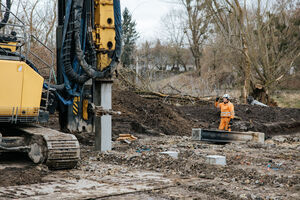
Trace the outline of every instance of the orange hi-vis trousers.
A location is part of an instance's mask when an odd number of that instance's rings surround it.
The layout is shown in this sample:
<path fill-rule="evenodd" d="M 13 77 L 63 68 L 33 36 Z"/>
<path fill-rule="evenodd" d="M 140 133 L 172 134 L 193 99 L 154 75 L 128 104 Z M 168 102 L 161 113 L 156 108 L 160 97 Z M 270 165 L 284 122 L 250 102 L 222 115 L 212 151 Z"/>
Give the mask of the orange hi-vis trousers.
<path fill-rule="evenodd" d="M 220 131 L 221 130 L 231 131 L 231 128 L 229 124 L 230 120 L 234 118 L 234 106 L 231 102 L 225 103 L 220 103 L 216 101 L 214 106 L 221 109 L 221 121 L 219 127 Z"/>
<path fill-rule="evenodd" d="M 230 127 L 229 123 L 231 119 L 230 117 L 221 117 L 221 121 L 219 127 L 220 131 L 221 130 L 231 131 L 231 127 Z"/>

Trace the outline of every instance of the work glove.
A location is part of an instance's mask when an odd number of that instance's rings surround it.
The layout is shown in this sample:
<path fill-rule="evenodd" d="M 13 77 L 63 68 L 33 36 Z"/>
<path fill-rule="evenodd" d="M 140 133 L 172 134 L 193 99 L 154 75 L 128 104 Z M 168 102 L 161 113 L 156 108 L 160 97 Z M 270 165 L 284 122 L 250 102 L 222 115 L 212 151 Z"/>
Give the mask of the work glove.
<path fill-rule="evenodd" d="M 230 126 L 234 125 L 233 124 L 233 120 L 231 119 L 229 123 Z"/>
<path fill-rule="evenodd" d="M 216 101 L 217 103 L 220 99 L 218 96 L 216 99 Z"/>

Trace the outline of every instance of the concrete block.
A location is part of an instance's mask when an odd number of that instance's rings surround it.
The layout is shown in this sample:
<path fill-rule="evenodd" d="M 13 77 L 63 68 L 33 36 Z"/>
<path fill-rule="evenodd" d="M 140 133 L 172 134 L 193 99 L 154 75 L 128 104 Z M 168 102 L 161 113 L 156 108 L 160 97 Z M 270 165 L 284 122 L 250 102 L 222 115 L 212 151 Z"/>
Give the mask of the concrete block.
<path fill-rule="evenodd" d="M 162 152 L 159 154 L 166 154 L 172 157 L 177 159 L 178 157 L 178 152 L 172 151 L 165 151 L 167 152 Z"/>
<path fill-rule="evenodd" d="M 206 163 L 210 164 L 219 165 L 225 166 L 226 164 L 226 158 L 225 156 L 215 155 L 210 155 L 206 157 Z"/>
<path fill-rule="evenodd" d="M 194 128 L 196 129 L 192 129 L 192 140 L 201 140 L 201 134 L 202 130 L 199 128 Z"/>

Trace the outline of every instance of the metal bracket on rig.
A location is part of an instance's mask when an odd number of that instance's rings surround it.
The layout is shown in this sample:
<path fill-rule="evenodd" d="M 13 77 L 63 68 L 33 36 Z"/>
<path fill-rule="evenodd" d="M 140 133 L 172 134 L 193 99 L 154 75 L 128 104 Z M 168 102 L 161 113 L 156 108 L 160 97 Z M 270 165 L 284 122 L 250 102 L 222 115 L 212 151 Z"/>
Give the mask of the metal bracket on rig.
<path fill-rule="evenodd" d="M 114 111 L 110 109 L 104 109 L 103 107 L 99 106 L 95 106 L 94 112 L 96 116 L 111 115 L 121 115 L 121 112 L 119 111 Z"/>

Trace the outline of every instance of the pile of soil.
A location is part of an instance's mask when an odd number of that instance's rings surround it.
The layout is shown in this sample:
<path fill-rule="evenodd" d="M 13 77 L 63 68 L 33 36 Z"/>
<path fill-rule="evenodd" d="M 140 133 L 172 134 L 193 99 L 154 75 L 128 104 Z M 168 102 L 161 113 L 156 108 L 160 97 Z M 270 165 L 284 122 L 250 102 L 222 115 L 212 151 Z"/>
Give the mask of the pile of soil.
<path fill-rule="evenodd" d="M 220 121 L 220 110 L 214 107 L 214 101 L 205 101 L 193 102 L 197 105 L 193 105 L 189 102 L 180 102 L 166 101 L 162 98 L 145 98 L 131 91 L 126 91 L 118 89 L 114 89 L 112 102 L 114 111 L 121 111 L 122 115 L 114 115 L 112 118 L 112 125 L 113 139 L 117 138 L 119 134 L 126 134 L 169 135 L 190 136 L 193 128 L 217 129 Z M 235 111 L 237 118 L 234 120 L 233 131 L 249 131 L 264 132 L 267 137 L 278 134 L 290 134 L 296 132 L 300 132 L 300 109 L 273 107 L 266 107 L 246 105 L 241 105 L 234 103 L 235 107 Z M 94 133 L 75 133 L 81 143 L 88 145 L 93 145 L 94 141 Z M 54 116 L 50 121 L 49 127 L 58 129 L 58 116 Z"/>
<path fill-rule="evenodd" d="M 113 116 L 113 133 L 116 135 L 124 133 L 143 133 L 155 135 L 163 134 L 172 135 L 186 135 L 190 134 L 191 126 L 190 128 L 189 120 L 183 117 L 182 118 L 182 113 L 177 110 L 174 106 L 166 104 L 158 100 L 152 99 L 145 99 L 134 93 L 129 91 L 122 91 L 118 90 L 113 92 L 113 110 L 122 112 L 122 114 L 118 116 Z"/>
<path fill-rule="evenodd" d="M 192 128 L 196 128 L 217 129 L 220 121 L 220 110 L 214 107 L 213 102 L 206 102 L 206 104 L 177 106 L 178 105 L 167 104 L 160 99 L 146 99 L 132 92 L 128 91 L 115 90 L 113 93 L 113 110 L 122 112 L 122 114 L 118 116 L 113 116 L 113 133 L 115 137 L 119 134 L 126 133 L 132 133 L 130 134 L 141 133 L 155 135 L 163 134 L 172 135 L 190 135 Z M 235 104 L 235 112 L 237 117 L 234 121 L 233 130 L 240 131 L 254 131 L 263 132 L 268 136 L 276 134 L 289 134 L 295 132 L 300 131 L 300 109 L 272 107 L 266 107 L 246 105 L 241 105 Z"/>
<path fill-rule="evenodd" d="M 269 135 L 278 134 L 276 133 L 284 134 L 288 134 L 292 132 L 296 132 L 300 130 L 300 109 L 287 108 L 271 107 L 266 107 L 246 105 L 235 105 L 235 110 L 236 118 L 234 121 L 233 130 L 240 131 L 254 131 L 263 132 Z M 212 105 L 213 103 L 210 105 L 186 106 L 179 107 L 179 110 L 185 114 L 186 118 L 194 122 L 194 126 L 202 128 L 217 128 L 219 124 L 220 118 L 220 111 Z"/>

